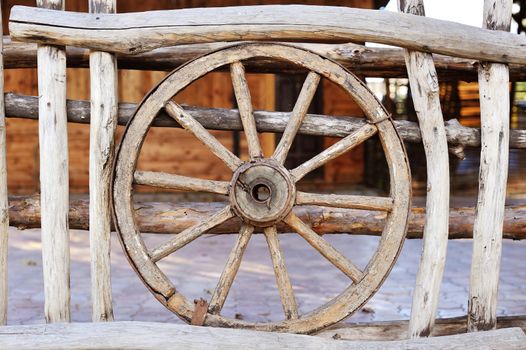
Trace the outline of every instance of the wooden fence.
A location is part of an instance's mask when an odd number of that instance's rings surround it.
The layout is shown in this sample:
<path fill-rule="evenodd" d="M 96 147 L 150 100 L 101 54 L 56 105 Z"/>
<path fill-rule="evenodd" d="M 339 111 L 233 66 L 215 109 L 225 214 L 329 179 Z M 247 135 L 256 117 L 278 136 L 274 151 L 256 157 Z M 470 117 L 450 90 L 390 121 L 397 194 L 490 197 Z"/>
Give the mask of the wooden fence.
<path fill-rule="evenodd" d="M 111 230 L 110 197 L 115 127 L 129 122 L 136 105 L 117 103 L 116 68 L 171 70 L 199 54 L 226 47 L 221 41 L 294 41 L 296 45 L 319 53 L 367 76 L 395 77 L 408 76 L 419 123 L 396 121 L 395 125 L 404 142 L 423 142 L 426 156 L 428 187 L 426 209 L 414 209 L 409 220 L 409 238 L 423 237 L 424 243 L 414 294 L 410 322 L 389 323 L 393 338 L 407 337 L 415 338 L 452 332 L 490 330 L 501 325 L 526 327 L 526 318 L 497 320 L 496 310 L 502 238 L 524 239 L 526 235 L 525 206 L 504 207 L 509 147 L 526 148 L 526 130 L 509 130 L 509 80 L 523 80 L 526 75 L 526 37 L 509 33 L 512 0 L 484 0 L 484 29 L 424 17 L 423 0 L 399 0 L 399 13 L 343 8 L 299 6 L 260 6 L 164 11 L 152 13 L 115 14 L 115 0 L 90 0 L 90 12 L 98 15 L 55 11 L 63 9 L 62 0 L 38 0 L 39 8 L 17 6 L 12 9 L 9 26 L 12 39 L 4 38 L 3 61 L 7 68 L 38 67 L 40 98 L 8 94 L 0 102 L 0 322 L 5 324 L 7 305 L 7 223 L 29 227 L 41 226 L 45 289 L 46 321 L 51 322 L 69 322 L 70 312 L 69 279 L 69 227 L 89 229 L 91 250 L 93 321 L 112 321 L 109 243 Z M 39 119 L 40 132 L 41 196 L 37 198 L 16 198 L 8 211 L 5 158 L 5 116 Z M 435 326 L 438 299 L 446 257 L 448 238 L 473 237 L 473 254 L 467 319 L 450 321 L 445 332 L 443 322 Z M 482 130 L 464 127 L 456 122 L 444 123 L 439 100 L 438 76 L 472 79 L 479 76 Z M 459 156 L 459 147 L 481 147 L 481 163 L 477 209 L 449 209 L 449 152 Z M 68 122 L 90 123 L 90 202 L 68 200 L 68 158 L 66 126 Z M 318 225 L 318 233 L 346 232 L 381 235 L 383 218 L 367 216 L 368 212 L 355 209 L 331 209 L 305 206 L 299 218 L 324 218 Z M 367 121 L 358 118 L 306 115 L 298 132 L 304 134 L 345 137 L 363 128 Z M 168 224 L 157 223 L 156 217 L 174 208 L 158 205 L 137 214 L 140 229 L 159 233 L 182 232 L 205 219 L 201 216 L 177 218 Z M 237 110 L 192 108 L 187 113 L 207 129 L 242 130 L 245 125 Z M 66 101 L 65 66 L 91 67 L 91 101 Z M 286 131 L 290 113 L 255 111 L 254 116 L 257 130 L 278 133 Z M 255 60 L 245 68 L 255 72 L 281 72 L 282 64 Z M 370 339 L 382 338 L 385 325 L 372 324 L 359 327 L 361 334 Z M 393 45 L 403 49 L 372 49 L 349 42 L 367 41 Z M 152 126 L 179 127 L 172 117 L 161 114 Z M 230 233 L 239 229 L 239 221 L 215 227 L 213 232 Z M 351 228 L 345 220 L 347 214 L 356 218 Z M 211 205 L 203 209 L 211 213 L 217 210 Z M 346 333 L 346 329 L 327 332 Z M 76 209 L 70 216 L 70 205 Z M 278 225 L 278 232 L 287 229 Z"/>

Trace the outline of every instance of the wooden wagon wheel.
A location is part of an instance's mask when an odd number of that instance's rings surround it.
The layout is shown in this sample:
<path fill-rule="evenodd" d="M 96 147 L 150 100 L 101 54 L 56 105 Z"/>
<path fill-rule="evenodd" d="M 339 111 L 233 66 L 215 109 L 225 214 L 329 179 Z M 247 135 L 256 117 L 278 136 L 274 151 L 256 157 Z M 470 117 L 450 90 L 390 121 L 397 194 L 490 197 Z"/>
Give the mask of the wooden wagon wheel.
<path fill-rule="evenodd" d="M 345 318 L 365 303 L 378 289 L 394 264 L 404 240 L 410 206 L 410 174 L 403 144 L 385 110 L 363 83 L 341 66 L 312 52 L 290 46 L 270 43 L 250 43 L 226 48 L 198 58 L 175 70 L 145 97 L 128 125 L 116 157 L 113 184 L 113 204 L 115 224 L 130 262 L 146 285 L 158 300 L 184 320 L 190 322 L 194 313 L 194 304 L 177 291 L 175 287 L 158 266 L 157 262 L 196 239 L 212 228 L 236 216 L 242 219 L 243 223 L 224 270 L 212 295 L 203 325 L 301 333 L 313 332 Z M 309 72 L 282 137 L 272 157 L 263 159 L 242 62 L 255 57 L 286 61 L 301 66 Z M 132 183 L 191 191 L 207 192 L 228 196 L 229 202 L 224 208 L 206 220 L 185 230 L 151 251 L 146 248 L 134 218 L 132 195 Z M 185 129 L 196 137 L 233 171 L 231 182 L 205 180 L 169 174 L 136 171 L 136 165 L 142 144 L 153 120 L 162 108 Z M 369 122 L 318 155 L 292 170 L 286 169 L 283 164 L 320 80 L 322 76 L 345 89 L 365 113 Z M 390 197 L 374 197 L 350 195 L 324 195 L 296 191 L 295 183 L 311 171 L 353 148 L 378 132 L 385 153 L 390 173 Z M 254 323 L 223 317 L 220 313 L 241 262 L 242 256 L 255 227 L 263 228 L 268 245 L 285 316 L 282 322 Z M 229 65 L 242 123 L 247 138 L 250 161 L 243 162 L 220 143 L 203 126 L 172 99 L 175 94 L 200 77 L 224 65 Z M 294 214 L 292 207 L 305 204 L 344 208 L 366 209 L 388 212 L 384 230 L 377 249 L 366 268 L 362 271 Z M 282 220 L 335 266 L 348 276 L 352 283 L 339 295 L 315 310 L 300 316 L 279 243 L 276 224 Z"/>

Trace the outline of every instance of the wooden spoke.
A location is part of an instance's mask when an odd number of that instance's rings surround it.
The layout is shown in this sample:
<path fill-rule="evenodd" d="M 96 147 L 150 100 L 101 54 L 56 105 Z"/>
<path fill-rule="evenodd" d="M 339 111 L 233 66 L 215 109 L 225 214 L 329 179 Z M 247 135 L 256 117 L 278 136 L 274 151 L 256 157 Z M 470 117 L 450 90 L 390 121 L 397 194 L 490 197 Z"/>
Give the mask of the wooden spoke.
<path fill-rule="evenodd" d="M 280 164 L 284 163 L 291 146 L 307 112 L 320 81 L 320 77 L 317 73 L 309 72 L 289 119 L 288 123 L 277 147 L 272 157 L 277 160 Z"/>
<path fill-rule="evenodd" d="M 162 172 L 136 171 L 134 174 L 134 183 L 141 185 L 188 191 L 203 192 L 227 195 L 229 191 L 229 182 L 221 181 L 208 180 L 170 174 Z"/>
<path fill-rule="evenodd" d="M 322 166 L 329 161 L 343 154 L 361 143 L 376 133 L 377 129 L 375 125 L 370 124 L 366 124 L 353 133 L 344 138 L 325 150 L 309 160 L 292 170 L 291 173 L 296 181 L 298 181 L 310 172 Z"/>
<path fill-rule="evenodd" d="M 162 244 L 148 253 L 152 261 L 156 262 L 176 251 L 194 240 L 204 233 L 226 221 L 234 216 L 229 205 L 211 217 L 194 226 L 187 229 L 178 234 L 172 239 Z"/>
<path fill-rule="evenodd" d="M 255 120 L 253 114 L 253 110 L 250 93 L 245 74 L 245 70 L 243 64 L 239 61 L 231 64 L 231 77 L 235 94 L 239 112 L 247 140 L 249 154 L 251 159 L 256 158 L 262 158 L 262 152 L 257 132 Z"/>
<path fill-rule="evenodd" d="M 308 242 L 313 247 L 319 252 L 328 260 L 356 283 L 362 279 L 363 274 L 356 266 L 325 240 L 321 237 L 293 213 L 291 213 L 283 220 Z"/>
<path fill-rule="evenodd" d="M 393 199 L 389 197 L 363 196 L 357 195 L 321 194 L 301 192 L 299 190 L 296 194 L 296 204 L 301 205 L 315 205 L 339 208 L 344 208 L 368 210 L 391 211 L 393 207 Z"/>
<path fill-rule="evenodd" d="M 192 133 L 206 146 L 210 149 L 210 151 L 223 161 L 233 172 L 243 163 L 241 160 L 225 147 L 212 135 L 198 122 L 190 115 L 186 112 L 176 103 L 170 100 L 166 103 L 165 107 L 166 113 L 173 118 L 186 130 Z"/>
<path fill-rule="evenodd" d="M 209 312 L 213 314 L 218 314 L 222 309 L 232 285 L 241 263 L 243 255 L 254 230 L 254 226 L 248 225 L 243 225 L 240 230 L 236 243 L 231 251 L 218 283 L 212 295 L 209 307 Z"/>
<path fill-rule="evenodd" d="M 292 285 L 290 281 L 278 237 L 276 226 L 272 226 L 264 229 L 264 232 L 270 252 L 273 266 L 275 273 L 276 281 L 282 304 L 286 319 L 296 319 L 299 317 L 297 303 L 293 292 Z"/>

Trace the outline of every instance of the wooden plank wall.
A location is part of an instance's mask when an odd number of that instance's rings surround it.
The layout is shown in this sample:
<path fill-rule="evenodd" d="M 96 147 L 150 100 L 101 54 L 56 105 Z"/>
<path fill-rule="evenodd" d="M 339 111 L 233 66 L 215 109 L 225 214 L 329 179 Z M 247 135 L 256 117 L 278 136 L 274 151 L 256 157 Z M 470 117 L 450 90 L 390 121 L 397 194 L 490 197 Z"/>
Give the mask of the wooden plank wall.
<path fill-rule="evenodd" d="M 198 144 L 192 136 L 180 130 L 152 129 L 145 144 L 139 165 L 142 169 L 159 170 L 214 179 L 227 179 L 229 173 L 224 165 L 208 154 L 206 150 Z M 7 120 L 7 157 L 9 176 L 9 194 L 36 193 L 39 189 L 39 170 L 38 125 L 37 121 L 21 120 Z M 276 0 L 266 1 L 244 0 L 233 1 L 213 0 L 154 0 L 132 1 L 118 0 L 117 5 L 117 12 L 144 11 L 191 7 L 293 3 L 328 5 L 344 4 L 348 6 L 372 8 L 373 0 L 332 1 L 328 0 L 292 1 Z M 229 76 L 222 73 L 213 73 L 181 93 L 178 101 L 188 104 L 215 107 L 232 107 L 232 89 Z M 88 172 L 89 126 L 68 124 L 70 171 L 70 192 L 75 193 L 88 193 Z M 139 102 L 146 93 L 165 76 L 165 72 L 141 72 L 122 69 L 119 73 L 119 100 L 129 102 Z M 362 159 L 364 153 L 360 150 L 355 150 L 351 155 L 342 157 L 326 168 L 325 180 L 331 182 L 359 182 L 363 175 Z M 248 76 L 255 109 L 271 109 L 274 105 L 274 77 L 270 75 Z M 36 69 L 16 69 L 6 71 L 5 80 L 5 90 L 30 95 L 37 95 L 37 84 Z M 348 98 L 327 82 L 324 86 L 324 113 L 346 115 L 359 113 Z M 89 69 L 67 69 L 68 98 L 89 100 Z M 12 5 L 35 6 L 35 0 L 6 0 L 1 3 L 4 17 L 4 32 L 8 33 L 6 24 Z M 65 10 L 88 12 L 88 0 L 67 0 Z M 230 132 L 217 132 L 219 139 L 228 147 L 232 147 L 233 140 Z M 241 141 L 242 156 L 246 149 L 246 145 L 242 134 Z M 174 138 L 186 147 L 174 147 Z M 267 137 L 264 145 L 271 145 L 273 137 Z M 118 138 L 122 133 L 123 127 L 118 128 Z M 326 144 L 331 144 L 332 140 L 327 140 Z"/>
<path fill-rule="evenodd" d="M 350 151 L 344 156 L 335 159 L 325 166 L 325 182 L 332 184 L 342 184 L 357 183 L 362 181 L 364 174 L 364 146 L 363 144 Z M 346 115 L 359 116 L 364 114 L 359 107 L 350 101 L 348 96 L 343 90 L 332 83 L 324 80 L 323 85 L 323 114 L 336 116 L 341 115 Z M 325 147 L 328 147 L 337 142 L 339 139 L 325 138 Z"/>
<path fill-rule="evenodd" d="M 462 160 L 453 159 L 456 168 L 454 176 L 452 178 L 452 192 L 476 193 L 477 189 L 480 159 L 480 149 L 469 148 L 465 150 L 466 158 Z M 460 102 L 459 110 L 457 114 L 449 112 L 448 116 L 456 116 L 462 125 L 472 127 L 480 128 L 480 112 L 479 89 L 477 82 L 459 82 L 458 89 L 458 95 Z M 509 168 L 507 188 L 507 195 L 512 197 L 526 193 L 526 184 L 524 181 L 524 168 L 526 165 L 526 154 L 524 150 L 516 149 L 510 149 Z M 511 129 L 525 129 L 519 122 L 523 116 L 523 112 L 518 112 L 518 109 L 512 113 Z"/>

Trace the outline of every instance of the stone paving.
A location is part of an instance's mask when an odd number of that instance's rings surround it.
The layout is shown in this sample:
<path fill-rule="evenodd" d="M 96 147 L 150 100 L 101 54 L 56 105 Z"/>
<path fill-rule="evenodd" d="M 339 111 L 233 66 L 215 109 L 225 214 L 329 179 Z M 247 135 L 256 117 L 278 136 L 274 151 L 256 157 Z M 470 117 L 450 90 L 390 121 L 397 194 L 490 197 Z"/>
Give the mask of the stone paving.
<path fill-rule="evenodd" d="M 278 320 L 283 317 L 264 236 L 256 235 L 251 240 L 237 278 L 224 309 L 224 315 L 254 321 Z M 39 230 L 18 231 L 12 227 L 10 235 L 9 276 L 9 324 L 31 324 L 43 322 L 43 293 Z M 192 299 L 201 297 L 209 298 L 234 241 L 234 235 L 204 236 L 160 263 L 179 290 Z M 297 235 L 282 235 L 281 240 L 290 274 L 301 312 L 312 310 L 347 287 L 348 279 L 321 257 Z M 350 318 L 350 322 L 408 319 L 410 314 L 411 299 L 421 248 L 421 240 L 407 240 L 398 261 L 379 292 L 359 311 Z M 117 239 L 113 236 L 112 275 L 115 319 L 120 320 L 132 320 L 170 322 L 180 322 L 176 316 L 162 306 L 146 289 L 128 264 Z M 471 240 L 450 241 L 446 270 L 439 305 L 439 317 L 452 317 L 466 314 L 471 254 Z M 502 269 L 498 308 L 498 315 L 511 315 L 526 314 L 526 271 L 523 258 L 526 254 L 526 242 L 517 242 L 506 240 L 503 246 Z M 88 235 L 86 231 L 71 231 L 71 250 L 72 320 L 82 322 L 90 320 L 90 292 Z M 373 237 L 338 235 L 324 236 L 362 268 L 366 265 L 378 242 L 378 238 Z M 157 244 L 169 237 L 166 235 L 146 235 L 147 244 Z"/>

